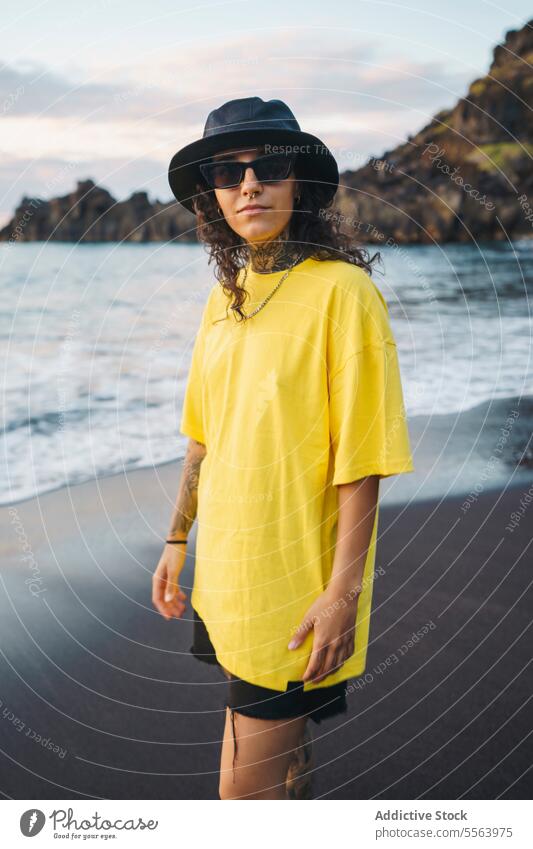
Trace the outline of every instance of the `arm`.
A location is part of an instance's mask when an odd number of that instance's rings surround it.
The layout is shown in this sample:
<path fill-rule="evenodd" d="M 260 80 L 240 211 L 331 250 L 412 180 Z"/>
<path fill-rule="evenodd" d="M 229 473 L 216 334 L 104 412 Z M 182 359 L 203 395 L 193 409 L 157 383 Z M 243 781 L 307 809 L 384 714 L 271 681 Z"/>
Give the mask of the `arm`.
<path fill-rule="evenodd" d="M 373 475 L 356 481 L 338 486 L 338 521 L 337 538 L 332 573 L 328 587 L 339 597 L 346 593 L 359 595 L 362 590 L 363 573 L 375 519 L 379 488 L 379 475 Z"/>
<path fill-rule="evenodd" d="M 188 444 L 174 510 L 172 516 L 167 539 L 186 539 L 196 517 L 197 509 L 197 494 L 201 464 L 206 454 L 206 446 L 190 437 Z"/>
<path fill-rule="evenodd" d="M 188 444 L 178 490 L 167 539 L 185 540 L 196 517 L 198 486 L 201 464 L 206 454 L 206 446 L 190 437 Z M 167 620 L 173 617 L 180 618 L 185 609 L 186 594 L 182 592 L 178 584 L 178 578 L 185 563 L 186 545 L 166 544 L 152 579 L 152 602 L 157 609 Z"/>
<path fill-rule="evenodd" d="M 310 658 L 302 680 L 316 683 L 338 669 L 354 652 L 356 619 L 358 598 L 362 590 L 363 573 L 372 533 L 379 491 L 379 475 L 372 475 L 365 478 L 338 486 L 339 507 L 337 541 L 331 578 L 326 589 L 309 608 L 296 634 L 289 644 L 289 648 L 296 648 L 304 641 L 309 631 L 313 630 L 313 646 Z"/>

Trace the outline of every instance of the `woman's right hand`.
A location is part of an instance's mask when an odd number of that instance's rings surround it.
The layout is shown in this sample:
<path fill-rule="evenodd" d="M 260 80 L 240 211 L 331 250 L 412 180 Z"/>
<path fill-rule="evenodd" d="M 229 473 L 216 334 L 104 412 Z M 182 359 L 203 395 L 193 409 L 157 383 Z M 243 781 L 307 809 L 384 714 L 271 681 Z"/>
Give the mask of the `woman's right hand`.
<path fill-rule="evenodd" d="M 179 588 L 178 579 L 185 562 L 186 552 L 186 545 L 166 544 L 152 579 L 152 601 L 157 610 L 168 620 L 173 617 L 180 618 L 186 609 L 185 602 L 187 595 Z"/>

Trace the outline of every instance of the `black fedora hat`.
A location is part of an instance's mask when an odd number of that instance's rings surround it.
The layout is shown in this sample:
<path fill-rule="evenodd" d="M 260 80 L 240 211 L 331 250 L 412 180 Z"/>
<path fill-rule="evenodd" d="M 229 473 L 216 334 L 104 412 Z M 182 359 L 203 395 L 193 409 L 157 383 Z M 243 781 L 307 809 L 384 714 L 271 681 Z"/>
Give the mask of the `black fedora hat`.
<path fill-rule="evenodd" d="M 264 101 L 258 96 L 228 101 L 208 114 L 202 138 L 182 148 L 171 159 L 168 174 L 170 187 L 177 200 L 190 211 L 194 213 L 193 200 L 198 193 L 197 184 L 205 185 L 198 166 L 209 159 L 215 154 L 231 148 L 269 144 L 276 146 L 271 152 L 297 153 L 297 175 L 299 179 L 319 182 L 326 190 L 326 203 L 333 198 L 338 187 L 339 175 L 337 163 L 326 145 L 316 136 L 302 131 L 293 113 L 283 101 L 276 99 Z"/>

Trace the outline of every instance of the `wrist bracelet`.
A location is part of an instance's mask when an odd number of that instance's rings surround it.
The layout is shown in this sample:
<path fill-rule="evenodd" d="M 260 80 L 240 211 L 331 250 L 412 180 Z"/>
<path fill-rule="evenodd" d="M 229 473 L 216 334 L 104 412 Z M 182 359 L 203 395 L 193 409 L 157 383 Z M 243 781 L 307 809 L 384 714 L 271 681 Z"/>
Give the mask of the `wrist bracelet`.
<path fill-rule="evenodd" d="M 189 540 L 166 540 L 166 543 L 169 544 L 182 544 L 186 545 L 188 541 Z"/>

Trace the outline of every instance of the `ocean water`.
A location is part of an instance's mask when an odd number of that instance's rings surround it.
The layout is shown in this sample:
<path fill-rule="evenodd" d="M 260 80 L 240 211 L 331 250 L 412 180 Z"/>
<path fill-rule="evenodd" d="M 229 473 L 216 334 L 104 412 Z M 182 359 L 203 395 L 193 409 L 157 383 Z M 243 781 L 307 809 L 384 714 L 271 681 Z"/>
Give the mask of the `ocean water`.
<path fill-rule="evenodd" d="M 2 350 L 2 449 L 0 463 L 0 504 L 10 503 L 56 488 L 116 472 L 166 462 L 183 456 L 186 440 L 178 429 L 191 352 L 204 302 L 215 279 L 202 246 L 32 243 L 0 246 L 0 334 Z M 533 240 L 507 244 L 383 247 L 383 266 L 372 277 L 387 299 L 399 353 L 408 419 L 418 423 L 465 412 L 497 400 L 533 396 L 532 328 Z"/>

